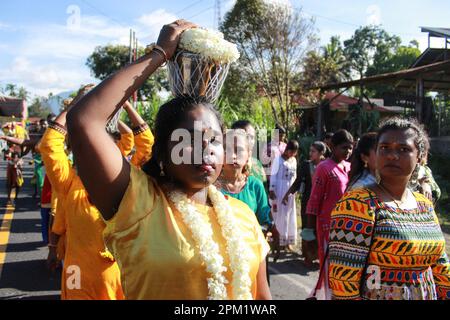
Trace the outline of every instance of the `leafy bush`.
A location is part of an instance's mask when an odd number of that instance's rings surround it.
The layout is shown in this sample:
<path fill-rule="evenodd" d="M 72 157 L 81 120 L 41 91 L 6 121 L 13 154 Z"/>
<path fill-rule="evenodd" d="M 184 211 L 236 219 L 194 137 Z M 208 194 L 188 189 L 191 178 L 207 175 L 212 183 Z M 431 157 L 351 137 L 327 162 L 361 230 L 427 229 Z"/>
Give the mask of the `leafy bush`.
<path fill-rule="evenodd" d="M 430 155 L 429 164 L 430 168 L 432 169 L 433 175 L 442 192 L 441 198 L 438 203 L 436 210 L 442 217 L 446 219 L 450 219 L 450 166 L 446 165 L 450 162 L 450 157 L 445 155 L 437 154 Z"/>

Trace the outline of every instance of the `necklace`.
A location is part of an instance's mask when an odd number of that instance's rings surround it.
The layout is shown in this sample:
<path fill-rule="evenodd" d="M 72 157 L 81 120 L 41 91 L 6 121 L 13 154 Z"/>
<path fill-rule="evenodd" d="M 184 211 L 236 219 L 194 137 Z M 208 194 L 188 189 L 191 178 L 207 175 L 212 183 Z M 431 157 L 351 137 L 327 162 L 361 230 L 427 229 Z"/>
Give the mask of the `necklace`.
<path fill-rule="evenodd" d="M 382 184 L 382 183 L 377 184 L 379 185 L 379 186 L 383 191 L 384 192 L 393 200 L 399 210 L 402 211 L 401 207 L 398 202 L 392 195 Z M 402 200 L 401 205 L 403 202 Z"/>
<path fill-rule="evenodd" d="M 238 186 L 237 190 L 234 190 L 234 191 L 229 188 L 229 184 L 225 179 L 221 179 L 221 184 L 224 185 L 227 191 L 228 192 L 233 194 L 234 193 L 236 194 L 241 192 L 242 190 L 245 186 L 247 182 L 247 178 L 240 178 L 238 181 L 233 184 L 233 186 Z"/>
<path fill-rule="evenodd" d="M 213 230 L 211 224 L 206 221 L 203 216 L 187 197 L 184 193 L 177 191 L 173 191 L 168 194 L 169 198 L 180 213 L 186 226 L 190 229 L 202 260 L 210 276 L 207 280 L 209 293 L 208 300 L 224 300 L 229 299 L 225 285 L 227 281 L 223 273 L 228 270 L 224 265 L 224 259 L 220 253 L 219 246 L 213 239 Z M 227 251 L 230 261 L 230 267 L 233 274 L 232 286 L 233 298 L 237 300 L 252 300 L 251 290 L 250 263 L 253 254 L 239 232 L 239 224 L 236 220 L 229 204 L 222 193 L 221 193 L 213 186 L 208 187 L 208 196 L 212 203 L 224 238 L 226 242 Z"/>

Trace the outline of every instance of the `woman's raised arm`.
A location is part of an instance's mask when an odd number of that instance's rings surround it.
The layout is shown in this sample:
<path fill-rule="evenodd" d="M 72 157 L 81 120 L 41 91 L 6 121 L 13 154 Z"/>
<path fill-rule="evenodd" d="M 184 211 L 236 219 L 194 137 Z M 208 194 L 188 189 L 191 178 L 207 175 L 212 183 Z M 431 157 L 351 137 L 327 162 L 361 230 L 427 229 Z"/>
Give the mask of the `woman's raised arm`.
<path fill-rule="evenodd" d="M 119 71 L 104 81 L 77 103 L 69 113 L 67 123 L 71 145 L 75 158 L 75 162 L 78 169 L 78 173 L 94 204 L 100 211 L 106 220 L 111 219 L 117 211 L 124 194 L 129 183 L 130 175 L 130 166 L 121 155 L 119 150 L 105 130 L 106 124 L 131 95 L 143 85 L 146 80 L 165 60 L 162 54 L 158 51 L 154 51 Z M 196 26 L 191 23 L 181 20 L 172 24 L 164 26 L 158 40 L 158 45 L 164 49 L 168 60 L 172 57 L 178 45 L 180 35 L 184 30 Z"/>

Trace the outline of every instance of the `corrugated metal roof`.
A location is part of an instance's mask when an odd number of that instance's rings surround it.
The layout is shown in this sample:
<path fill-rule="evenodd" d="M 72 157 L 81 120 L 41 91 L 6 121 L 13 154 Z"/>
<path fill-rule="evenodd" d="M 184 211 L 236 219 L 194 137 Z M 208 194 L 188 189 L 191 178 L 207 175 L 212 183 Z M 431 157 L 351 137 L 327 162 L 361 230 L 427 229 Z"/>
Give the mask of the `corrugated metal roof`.
<path fill-rule="evenodd" d="M 428 48 L 420 55 L 410 68 L 413 68 L 427 65 L 446 60 L 450 59 L 450 49 L 430 48 Z"/>
<path fill-rule="evenodd" d="M 421 27 L 421 31 L 424 32 L 426 32 L 430 34 L 430 36 L 435 37 L 445 38 L 446 37 L 450 38 L 450 28 L 443 28 L 425 27 Z"/>
<path fill-rule="evenodd" d="M 5 117 L 11 117 L 13 116 L 17 118 L 26 118 L 26 114 L 27 110 L 26 103 L 24 100 L 15 98 L 6 97 L 2 97 L 0 100 L 0 116 Z"/>

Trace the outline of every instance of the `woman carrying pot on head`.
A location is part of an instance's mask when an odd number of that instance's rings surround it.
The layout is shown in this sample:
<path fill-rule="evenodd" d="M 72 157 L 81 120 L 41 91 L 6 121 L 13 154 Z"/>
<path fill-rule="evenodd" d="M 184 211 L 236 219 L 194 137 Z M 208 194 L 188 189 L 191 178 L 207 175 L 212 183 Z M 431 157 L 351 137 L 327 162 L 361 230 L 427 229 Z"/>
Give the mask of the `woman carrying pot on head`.
<path fill-rule="evenodd" d="M 227 199 L 213 185 L 221 172 L 224 154 L 222 123 L 214 106 L 209 103 L 185 97 L 175 98 L 161 107 L 156 118 L 152 159 L 140 170 L 128 163 L 104 130 L 108 120 L 122 105 L 160 66 L 174 55 L 182 32 L 195 26 L 191 23 L 182 20 L 163 27 L 157 46 L 152 46 L 145 56 L 121 70 L 100 84 L 71 110 L 68 116 L 68 126 L 71 143 L 81 178 L 93 202 L 99 209 L 107 226 L 104 233 L 105 241 L 120 266 L 123 288 L 127 299 L 173 300 L 232 299 L 271 299 L 267 283 L 265 261 L 269 248 L 254 213 L 244 203 L 232 198 Z M 200 144 L 190 137 L 201 136 Z M 196 151 L 201 160 L 196 162 Z M 186 134 L 189 140 L 182 139 Z"/>

